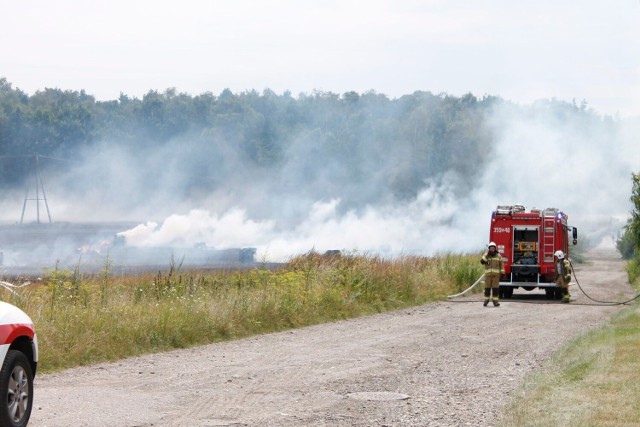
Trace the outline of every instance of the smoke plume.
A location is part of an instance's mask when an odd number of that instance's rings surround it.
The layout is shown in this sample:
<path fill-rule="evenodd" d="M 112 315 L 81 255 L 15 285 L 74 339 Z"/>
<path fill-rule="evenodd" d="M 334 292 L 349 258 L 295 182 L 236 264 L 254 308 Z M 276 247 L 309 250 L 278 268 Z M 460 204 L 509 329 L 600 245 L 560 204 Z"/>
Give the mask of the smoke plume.
<path fill-rule="evenodd" d="M 344 164 L 313 149 L 313 134 L 300 135 L 288 144 L 282 165 L 273 171 L 260 167 L 251 168 L 230 140 L 220 139 L 215 149 L 203 152 L 198 141 L 201 135 L 184 135 L 161 147 L 124 145 L 110 140 L 86 149 L 77 163 L 64 166 L 65 171 L 48 169 L 47 189 L 53 216 L 57 221 L 130 221 L 139 225 L 123 228 L 119 234 L 126 238 L 127 245 L 141 247 L 190 247 L 203 244 L 214 249 L 256 247 L 259 260 L 280 261 L 307 251 L 346 250 L 392 257 L 402 254 L 430 255 L 446 252 L 477 252 L 487 243 L 491 212 L 499 204 L 518 204 L 538 208 L 557 207 L 568 214 L 570 224 L 578 227 L 582 235 L 597 240 L 616 233 L 629 215 L 630 173 L 640 170 L 640 154 L 635 143 L 640 133 L 640 122 L 636 119 L 614 120 L 607 117 L 595 122 L 574 117 L 558 117 L 544 101 L 525 109 L 509 103 L 498 104 L 487 121 L 496 139 L 489 145 L 481 148 L 489 159 L 478 178 L 469 185 L 468 171 L 451 169 L 424 182 L 422 189 L 411 198 L 400 199 L 389 197 L 390 163 L 402 168 L 402 157 L 412 153 L 373 152 L 364 139 L 353 156 L 366 165 L 367 175 L 354 177 Z M 4 209 L 6 219 L 17 212 Z"/>

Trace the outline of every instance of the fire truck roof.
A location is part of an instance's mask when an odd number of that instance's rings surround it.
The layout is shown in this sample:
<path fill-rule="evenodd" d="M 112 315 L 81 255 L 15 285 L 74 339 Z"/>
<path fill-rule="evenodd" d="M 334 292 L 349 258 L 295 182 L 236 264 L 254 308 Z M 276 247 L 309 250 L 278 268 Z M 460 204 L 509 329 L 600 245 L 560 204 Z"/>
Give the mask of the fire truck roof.
<path fill-rule="evenodd" d="M 547 208 L 543 210 L 535 208 L 532 208 L 527 212 L 526 208 L 522 205 L 498 205 L 493 215 L 503 215 L 527 217 L 554 217 L 558 215 L 562 217 L 567 217 L 564 213 L 560 212 L 558 208 Z"/>

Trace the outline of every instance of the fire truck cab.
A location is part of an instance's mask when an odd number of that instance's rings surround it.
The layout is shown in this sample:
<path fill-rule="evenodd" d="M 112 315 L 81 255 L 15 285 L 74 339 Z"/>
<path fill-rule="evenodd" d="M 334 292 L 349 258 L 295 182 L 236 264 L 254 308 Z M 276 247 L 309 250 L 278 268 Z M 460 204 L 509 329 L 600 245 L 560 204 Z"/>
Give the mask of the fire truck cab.
<path fill-rule="evenodd" d="M 555 276 L 554 251 L 561 250 L 569 257 L 569 242 L 577 245 L 577 228 L 567 225 L 568 216 L 557 208 L 547 208 L 543 210 L 534 208 L 528 211 L 523 205 L 499 205 L 492 214 L 490 233 L 490 241 L 495 242 L 504 262 L 505 274 L 500 277 L 500 297 L 511 298 L 514 290 L 520 287 L 528 291 L 538 288 L 545 290 L 546 296 L 550 299 L 562 297 L 562 290 L 556 287 Z"/>

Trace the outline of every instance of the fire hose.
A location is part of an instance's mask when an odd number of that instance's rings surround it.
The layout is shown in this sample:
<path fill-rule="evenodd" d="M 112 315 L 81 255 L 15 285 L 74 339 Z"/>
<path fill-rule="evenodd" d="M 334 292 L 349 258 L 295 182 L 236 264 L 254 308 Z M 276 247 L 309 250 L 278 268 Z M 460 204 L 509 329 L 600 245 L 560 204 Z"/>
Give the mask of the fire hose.
<path fill-rule="evenodd" d="M 457 294 L 448 296 L 447 298 L 454 298 L 465 295 L 466 294 L 476 287 L 479 283 L 483 281 L 484 277 L 484 274 L 482 274 L 475 283 L 474 283 L 468 288 L 462 292 Z"/>
<path fill-rule="evenodd" d="M 636 295 L 636 296 L 625 301 L 604 301 L 596 299 L 590 296 L 582 287 L 576 274 L 572 263 L 570 259 L 568 259 L 572 269 L 574 279 L 580 290 L 587 298 L 593 301 L 601 304 L 612 305 L 625 305 L 639 298 L 640 298 L 640 294 Z M 478 284 L 482 282 L 484 278 L 484 273 L 470 287 L 463 291 L 457 294 L 453 295 L 447 296 L 447 298 L 451 299 L 459 297 L 464 295 L 468 293 L 474 289 Z"/>
<path fill-rule="evenodd" d="M 598 300 L 594 298 L 587 294 L 580 284 L 570 259 L 568 259 L 571 266 L 571 270 L 573 271 L 573 275 L 577 285 L 582 293 L 589 299 L 595 302 L 603 304 L 612 305 L 625 305 L 639 298 L 640 298 L 640 294 L 639 294 L 632 298 L 625 301 L 620 302 L 608 301 L 604 301 Z"/>

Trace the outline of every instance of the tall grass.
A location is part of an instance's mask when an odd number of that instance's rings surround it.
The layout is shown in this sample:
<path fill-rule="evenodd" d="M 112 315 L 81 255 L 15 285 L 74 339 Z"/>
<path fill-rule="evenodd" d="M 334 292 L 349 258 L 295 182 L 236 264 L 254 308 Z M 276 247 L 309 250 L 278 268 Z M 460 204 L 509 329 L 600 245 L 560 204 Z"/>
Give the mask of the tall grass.
<path fill-rule="evenodd" d="M 172 262 L 166 270 L 153 274 L 113 275 L 108 261 L 100 274 L 82 275 L 77 268 L 73 271 L 55 269 L 47 273 L 42 280 L 14 294 L 4 290 L 3 299 L 20 307 L 33 318 L 38 335 L 41 355 L 39 369 L 48 372 L 68 367 L 118 359 L 134 355 L 192 346 L 396 309 L 441 299 L 468 286 L 482 274 L 477 256 L 447 254 L 431 257 L 403 256 L 392 260 L 370 255 L 352 254 L 328 256 L 311 252 L 291 259 L 289 263 L 278 269 L 256 268 L 247 270 L 183 271 Z"/>

